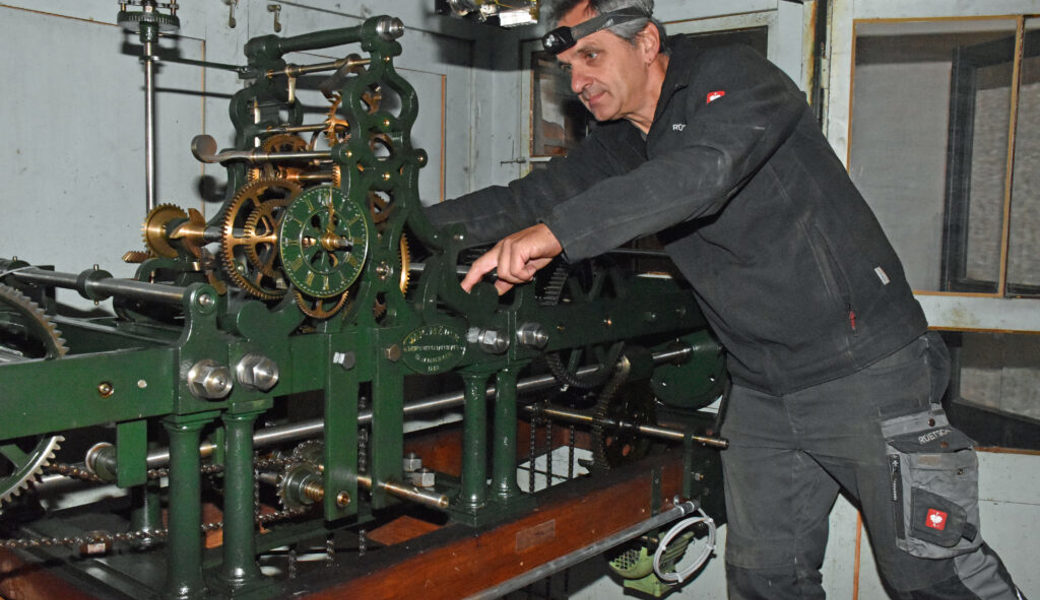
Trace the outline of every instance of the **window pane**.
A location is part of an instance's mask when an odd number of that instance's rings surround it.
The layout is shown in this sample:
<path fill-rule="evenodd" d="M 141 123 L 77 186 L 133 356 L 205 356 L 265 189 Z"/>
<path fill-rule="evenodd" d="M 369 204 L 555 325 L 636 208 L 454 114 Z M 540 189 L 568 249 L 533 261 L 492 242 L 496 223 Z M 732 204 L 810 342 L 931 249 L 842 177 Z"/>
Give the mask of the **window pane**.
<path fill-rule="evenodd" d="M 1027 20 L 1027 31 L 1024 44 L 1016 130 L 1014 168 L 1013 176 L 1008 273 L 1008 294 L 1040 294 L 1040 19 Z"/>
<path fill-rule="evenodd" d="M 956 401 L 1005 415 L 1040 421 L 1040 402 L 1036 401 L 1037 391 L 1040 387 L 1040 336 L 1025 334 L 962 333 L 947 336 L 954 358 L 954 374 L 951 392 Z"/>
<path fill-rule="evenodd" d="M 532 91 L 532 139 L 531 156 L 550 156 L 565 155 L 585 138 L 589 116 L 585 108 L 571 90 L 569 75 L 561 69 L 554 56 L 544 51 L 532 52 L 531 61 L 533 82 Z"/>
<path fill-rule="evenodd" d="M 1003 203 L 1003 175 L 1006 169 L 1010 79 L 1015 21 L 1002 19 L 922 22 L 861 22 L 856 25 L 855 65 L 850 146 L 850 172 L 880 220 L 904 263 L 911 286 L 920 290 L 996 291 L 999 267 Z"/>

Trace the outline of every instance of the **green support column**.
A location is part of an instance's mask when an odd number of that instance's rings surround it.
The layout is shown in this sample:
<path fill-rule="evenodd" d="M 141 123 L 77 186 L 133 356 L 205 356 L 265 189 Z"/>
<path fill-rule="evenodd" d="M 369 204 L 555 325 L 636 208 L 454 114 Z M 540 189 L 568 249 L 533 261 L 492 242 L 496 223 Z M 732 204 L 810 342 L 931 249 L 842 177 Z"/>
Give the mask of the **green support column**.
<path fill-rule="evenodd" d="M 465 400 L 461 482 L 458 500 L 458 508 L 468 512 L 474 512 L 486 505 L 487 490 L 485 452 L 486 448 L 487 402 L 486 397 L 488 374 L 464 374 L 465 388 Z"/>
<path fill-rule="evenodd" d="M 167 541 L 167 576 L 163 597 L 174 600 L 190 600 L 203 597 L 206 591 L 202 575 L 201 488 L 199 444 L 201 429 L 215 417 L 215 412 L 185 417 L 168 417 L 162 422 L 168 433 L 170 445 L 169 494 L 169 531 Z"/>
<path fill-rule="evenodd" d="M 517 369 L 507 368 L 498 373 L 496 383 L 496 394 L 494 420 L 494 433 L 492 489 L 495 500 L 505 503 L 521 494 L 516 482 L 517 428 Z"/>
<path fill-rule="evenodd" d="M 226 429 L 226 453 L 224 473 L 223 556 L 222 579 L 233 589 L 240 588 L 262 577 L 256 563 L 255 538 L 255 519 L 253 451 L 253 424 L 262 411 L 251 411 L 237 414 L 225 413 L 222 418 Z"/>

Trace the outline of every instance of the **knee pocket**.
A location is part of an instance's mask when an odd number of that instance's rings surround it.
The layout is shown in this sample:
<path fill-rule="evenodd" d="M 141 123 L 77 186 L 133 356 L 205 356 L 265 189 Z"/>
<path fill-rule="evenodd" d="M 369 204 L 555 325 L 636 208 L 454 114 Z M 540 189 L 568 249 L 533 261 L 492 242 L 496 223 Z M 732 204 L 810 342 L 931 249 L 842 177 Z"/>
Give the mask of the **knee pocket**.
<path fill-rule="evenodd" d="M 914 556 L 925 558 L 948 558 L 976 549 L 982 541 L 979 535 L 978 494 L 978 464 L 972 440 L 949 424 L 942 410 L 935 407 L 931 410 L 886 420 L 882 424 L 890 476 L 890 496 L 896 533 L 896 546 Z"/>

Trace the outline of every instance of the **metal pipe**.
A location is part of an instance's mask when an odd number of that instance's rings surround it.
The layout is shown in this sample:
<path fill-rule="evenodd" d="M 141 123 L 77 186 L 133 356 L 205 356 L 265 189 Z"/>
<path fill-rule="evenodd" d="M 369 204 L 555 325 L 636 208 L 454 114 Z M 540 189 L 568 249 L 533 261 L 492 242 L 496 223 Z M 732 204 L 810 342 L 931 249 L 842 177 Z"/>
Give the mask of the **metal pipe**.
<path fill-rule="evenodd" d="M 80 275 L 46 270 L 32 267 L 12 271 L 7 275 L 27 283 L 77 290 L 86 298 L 103 298 L 111 296 L 118 296 L 136 300 L 157 302 L 171 304 L 181 304 L 187 292 L 187 287 L 151 283 L 129 279 L 122 279 L 109 277 L 96 279 L 83 278 L 80 282 Z"/>
<path fill-rule="evenodd" d="M 634 430 L 644 435 L 675 441 L 683 441 L 687 435 L 682 430 L 654 425 L 638 424 L 631 422 L 606 418 L 597 418 L 587 413 L 556 408 L 541 408 L 533 406 L 525 406 L 524 409 L 528 412 L 540 412 L 556 419 L 577 423 L 590 424 L 599 424 L 607 427 L 630 430 Z M 728 447 L 728 441 L 722 438 L 694 435 L 689 436 L 694 441 L 705 445 L 723 449 Z"/>
<path fill-rule="evenodd" d="M 489 600 L 503 596 L 602 553 L 611 548 L 637 537 L 697 510 L 697 506 L 692 500 L 678 504 L 669 510 L 634 525 L 583 548 L 548 562 L 530 571 L 468 597 L 467 600 Z"/>
<path fill-rule="evenodd" d="M 449 498 L 445 495 L 419 489 L 411 486 L 407 486 L 391 482 L 379 482 L 378 487 L 390 494 L 400 498 L 441 510 L 446 509 L 449 505 Z M 373 487 L 373 483 L 371 477 L 367 475 L 358 475 L 356 479 L 360 487 L 365 489 L 371 491 Z"/>
<path fill-rule="evenodd" d="M 153 45 L 152 41 L 145 41 L 143 58 L 145 74 L 145 163 L 146 187 L 146 203 L 147 215 L 156 207 L 155 158 L 155 133 L 154 110 L 154 56 Z"/>
<path fill-rule="evenodd" d="M 346 65 L 352 68 L 356 66 L 362 66 L 370 64 L 370 59 L 355 59 L 346 58 L 338 60 L 322 63 L 317 63 L 305 65 L 288 65 L 283 69 L 271 69 L 265 72 L 265 76 L 269 78 L 280 76 L 296 77 L 302 74 L 314 72 L 338 69 Z"/>

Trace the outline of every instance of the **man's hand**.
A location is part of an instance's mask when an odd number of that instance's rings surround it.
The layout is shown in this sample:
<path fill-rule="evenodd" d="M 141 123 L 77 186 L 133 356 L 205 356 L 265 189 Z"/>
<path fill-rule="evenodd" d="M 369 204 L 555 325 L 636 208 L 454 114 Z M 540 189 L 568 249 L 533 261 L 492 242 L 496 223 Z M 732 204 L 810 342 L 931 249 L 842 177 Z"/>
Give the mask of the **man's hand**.
<path fill-rule="evenodd" d="M 516 284 L 528 282 L 533 278 L 536 271 L 548 265 L 554 257 L 562 252 L 562 246 L 546 225 L 538 224 L 510 235 L 500 241 L 490 250 L 475 261 L 461 283 L 462 288 L 467 292 L 488 273 L 497 269 L 497 280 L 494 284 L 501 296 Z"/>

